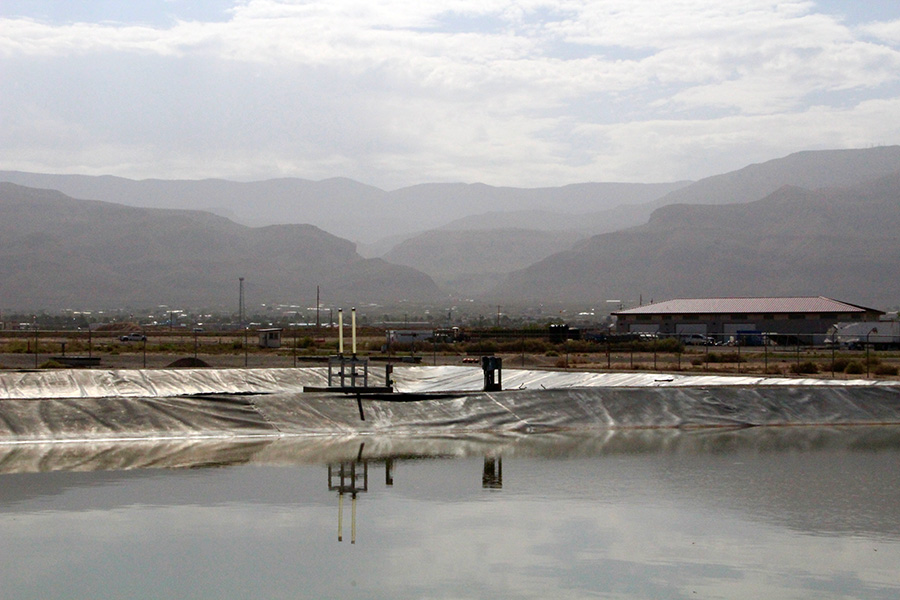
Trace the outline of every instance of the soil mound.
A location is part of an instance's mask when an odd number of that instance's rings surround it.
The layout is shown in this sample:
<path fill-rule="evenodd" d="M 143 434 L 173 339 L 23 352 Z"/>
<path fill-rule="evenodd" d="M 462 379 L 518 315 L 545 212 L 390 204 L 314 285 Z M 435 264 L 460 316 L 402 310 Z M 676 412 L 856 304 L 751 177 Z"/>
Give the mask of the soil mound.
<path fill-rule="evenodd" d="M 176 360 L 168 365 L 167 368 L 206 368 L 211 366 L 201 359 L 190 357 L 184 357 Z"/>

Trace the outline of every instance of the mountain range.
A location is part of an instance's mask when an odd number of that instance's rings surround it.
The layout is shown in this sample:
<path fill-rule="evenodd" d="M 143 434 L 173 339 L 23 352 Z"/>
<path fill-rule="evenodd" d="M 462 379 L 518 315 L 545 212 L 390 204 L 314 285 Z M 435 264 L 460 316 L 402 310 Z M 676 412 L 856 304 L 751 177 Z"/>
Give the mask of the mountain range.
<path fill-rule="evenodd" d="M 900 298 L 900 282 L 896 275 L 900 258 L 900 172 L 852 187 L 812 190 L 786 185 L 763 199 L 741 204 L 710 206 L 695 204 L 673 204 L 657 209 L 646 224 L 616 232 L 598 235 L 577 243 L 573 249 L 556 254 L 509 275 L 504 282 L 487 293 L 493 298 L 523 301 L 576 301 L 601 303 L 609 299 L 663 299 L 704 296 L 735 296 L 824 295 L 877 307 L 896 306 Z"/>
<path fill-rule="evenodd" d="M 496 187 L 479 184 L 423 184 L 388 192 L 346 178 L 336 178 L 320 181 L 286 178 L 252 182 L 238 182 L 215 179 L 201 180 L 134 180 L 109 176 L 64 175 L 0 171 L 0 180 L 28 187 L 57 190 L 73 198 L 98 200 L 139 207 L 199 210 L 211 212 L 248 226 L 311 223 L 335 235 L 364 244 L 373 244 L 385 238 L 413 235 L 471 215 L 487 211 L 544 210 L 562 213 L 575 213 L 649 202 L 683 186 L 688 182 L 653 184 L 611 183 L 585 183 L 552 188 L 527 189 Z"/>
<path fill-rule="evenodd" d="M 359 304 L 405 300 L 424 303 L 442 295 L 430 276 L 412 269 L 357 255 L 354 244 L 311 225 L 273 225 L 254 229 L 203 211 L 136 208 L 93 200 L 75 200 L 56 191 L 28 188 L 0 182 L 0 307 L 30 310 L 95 307 L 153 307 L 161 304 L 212 307 L 236 307 L 238 277 L 246 277 L 247 294 L 262 302 L 278 302 L 314 306 L 317 285 L 326 291 L 326 301 Z"/>
<path fill-rule="evenodd" d="M 539 189 L 498 188 L 479 184 L 425 184 L 388 192 L 343 178 L 314 182 L 294 178 L 258 182 L 130 180 L 115 177 L 1 172 L 0 212 L 0 307 L 47 307 L 86 305 L 106 299 L 105 305 L 190 303 L 208 306 L 233 303 L 235 279 L 243 275 L 262 297 L 281 302 L 310 297 L 309 289 L 320 285 L 347 302 L 430 302 L 436 299 L 471 298 L 508 305 L 530 303 L 601 304 L 608 299 L 664 299 L 676 296 L 812 294 L 886 307 L 897 305 L 900 294 L 889 273 L 900 257 L 895 236 L 900 194 L 900 146 L 863 149 L 801 152 L 695 182 L 659 184 L 590 183 Z"/>

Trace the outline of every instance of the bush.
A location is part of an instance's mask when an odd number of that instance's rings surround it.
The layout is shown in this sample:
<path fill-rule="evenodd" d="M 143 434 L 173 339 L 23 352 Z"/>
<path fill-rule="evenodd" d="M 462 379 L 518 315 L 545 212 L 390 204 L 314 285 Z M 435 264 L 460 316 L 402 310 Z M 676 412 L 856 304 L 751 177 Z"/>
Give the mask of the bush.
<path fill-rule="evenodd" d="M 465 350 L 468 353 L 494 353 L 498 351 L 498 347 L 497 344 L 491 341 L 479 341 L 466 345 Z"/>
<path fill-rule="evenodd" d="M 849 359 L 842 358 L 838 358 L 828 365 L 828 370 L 835 372 L 844 372 L 847 367 L 850 363 Z"/>
<path fill-rule="evenodd" d="M 502 341 L 495 345 L 496 351 L 511 353 L 518 353 L 523 351 L 523 346 L 525 352 L 532 353 L 542 353 L 548 350 L 548 345 L 544 340 L 531 338 L 523 339 L 511 339 Z"/>
<path fill-rule="evenodd" d="M 568 340 L 563 347 L 563 348 L 568 350 L 568 352 L 573 353 L 580 352 L 585 353 L 599 351 L 600 348 L 589 341 L 585 340 Z"/>
<path fill-rule="evenodd" d="M 659 352 L 664 352 L 679 353 L 684 351 L 684 346 L 682 342 L 676 338 L 667 338 L 659 339 L 649 344 L 651 350 L 655 350 Z"/>
<path fill-rule="evenodd" d="M 876 375 L 887 376 L 898 376 L 898 367 L 892 365 L 882 364 L 877 366 L 874 372 Z"/>
<path fill-rule="evenodd" d="M 817 364 L 811 361 L 808 361 L 800 363 L 795 363 L 790 366 L 790 372 L 796 374 L 815 374 L 819 372 L 819 368 Z"/>
<path fill-rule="evenodd" d="M 67 366 L 62 364 L 57 361 L 51 359 L 46 361 L 39 366 L 40 369 L 63 369 L 68 368 Z"/>
<path fill-rule="evenodd" d="M 720 354 L 712 352 L 708 354 L 708 362 L 713 363 L 732 363 L 745 362 L 745 359 L 736 352 L 732 352 Z"/>
<path fill-rule="evenodd" d="M 865 368 L 863 364 L 857 361 L 852 361 L 845 367 L 844 372 L 846 374 L 852 374 L 856 375 L 865 373 Z"/>

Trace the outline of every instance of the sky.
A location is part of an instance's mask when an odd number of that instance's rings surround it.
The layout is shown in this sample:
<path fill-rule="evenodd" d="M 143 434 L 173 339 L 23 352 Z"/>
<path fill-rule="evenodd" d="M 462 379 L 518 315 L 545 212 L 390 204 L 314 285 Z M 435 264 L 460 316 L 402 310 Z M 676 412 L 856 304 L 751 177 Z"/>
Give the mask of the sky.
<path fill-rule="evenodd" d="M 900 144 L 900 3 L 895 0 L 590 0 L 292 0 L 94 0 L 0 0 L 0 169 L 53 173 L 108 174 L 131 178 L 260 180 L 282 176 L 317 180 L 343 176 L 388 190 L 424 182 L 473 182 L 520 187 L 556 186 L 589 181 L 661 182 L 701 178 L 804 150 L 867 147 Z"/>

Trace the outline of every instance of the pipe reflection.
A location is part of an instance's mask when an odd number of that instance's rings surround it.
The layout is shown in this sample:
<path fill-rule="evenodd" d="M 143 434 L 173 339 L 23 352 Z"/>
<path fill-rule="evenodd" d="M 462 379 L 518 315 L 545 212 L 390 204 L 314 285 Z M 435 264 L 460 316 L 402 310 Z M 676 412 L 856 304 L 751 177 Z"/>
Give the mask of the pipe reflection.
<path fill-rule="evenodd" d="M 385 472 L 385 487 L 392 487 L 394 482 L 393 474 L 394 462 L 392 458 L 377 459 L 371 461 L 362 457 L 365 443 L 361 443 L 355 460 L 327 463 L 328 491 L 338 493 L 338 542 L 343 542 L 344 510 L 344 495 L 351 495 L 351 544 L 355 544 L 357 529 L 357 503 L 358 495 L 369 491 L 368 482 L 369 462 L 380 462 L 384 464 Z M 481 484 L 484 489 L 501 490 L 503 485 L 502 464 L 502 456 L 485 454 L 484 458 Z"/>
<path fill-rule="evenodd" d="M 502 457 L 485 456 L 482 479 L 482 487 L 486 489 L 502 489 Z"/>
<path fill-rule="evenodd" d="M 368 461 L 358 462 L 353 461 L 328 465 L 328 491 L 338 491 L 338 542 L 342 541 L 343 533 L 343 499 L 345 494 L 351 494 L 351 544 L 355 544 L 356 538 L 356 510 L 357 494 L 368 492 Z"/>

